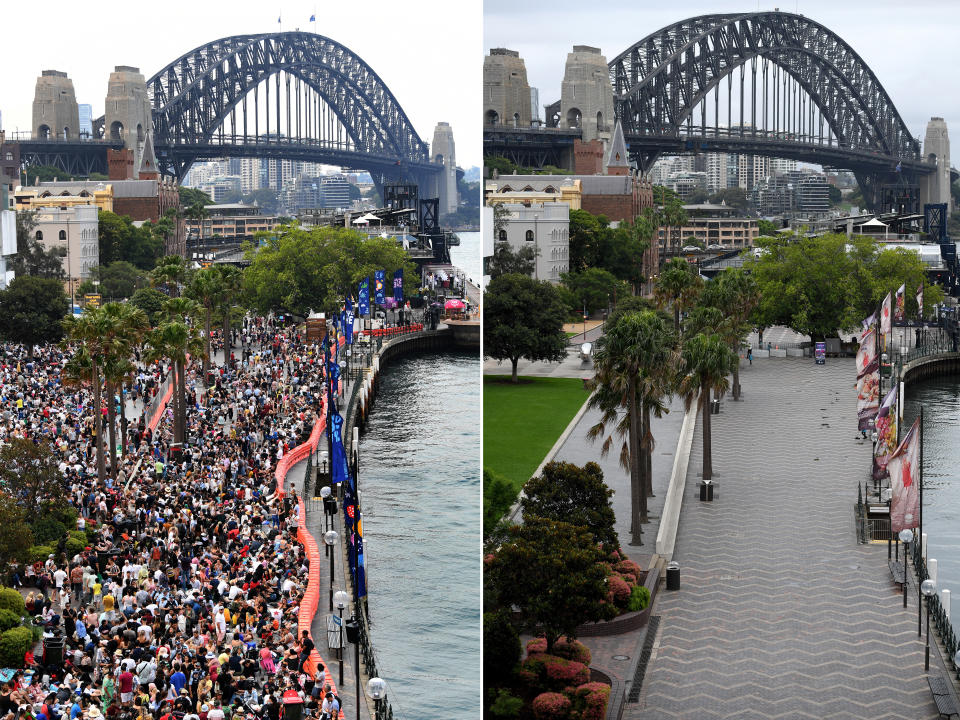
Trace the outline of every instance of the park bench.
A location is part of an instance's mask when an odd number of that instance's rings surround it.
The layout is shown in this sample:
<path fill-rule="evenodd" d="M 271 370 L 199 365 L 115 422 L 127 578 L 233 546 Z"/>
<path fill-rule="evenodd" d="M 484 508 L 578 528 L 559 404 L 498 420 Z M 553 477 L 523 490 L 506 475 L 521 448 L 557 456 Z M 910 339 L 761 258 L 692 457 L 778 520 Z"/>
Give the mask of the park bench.
<path fill-rule="evenodd" d="M 960 709 L 957 705 L 950 692 L 947 680 L 943 676 L 927 676 L 927 681 L 935 702 L 940 717 L 945 717 L 949 718 L 955 715 L 960 716 Z"/>
<path fill-rule="evenodd" d="M 905 563 L 892 559 L 888 561 L 889 568 L 893 578 L 894 582 L 902 585 L 904 582 L 904 575 Z"/>

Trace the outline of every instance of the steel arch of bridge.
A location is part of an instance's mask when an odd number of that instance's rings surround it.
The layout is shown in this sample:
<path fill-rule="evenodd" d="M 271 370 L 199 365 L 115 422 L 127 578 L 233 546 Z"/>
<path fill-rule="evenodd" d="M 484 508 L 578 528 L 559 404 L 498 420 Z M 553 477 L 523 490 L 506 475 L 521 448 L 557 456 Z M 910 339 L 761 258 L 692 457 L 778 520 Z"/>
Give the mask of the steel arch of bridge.
<path fill-rule="evenodd" d="M 235 153 L 229 143 L 217 142 L 216 133 L 246 95 L 262 82 L 281 71 L 298 78 L 319 95 L 340 121 L 353 145 L 349 148 L 332 148 L 318 141 L 314 147 L 298 147 L 298 138 L 290 138 L 264 149 L 267 156 L 305 158 L 336 165 L 349 158 L 355 166 L 386 171 L 390 167 L 411 175 L 435 172 L 437 167 L 429 162 L 428 145 L 420 138 L 396 98 L 370 66 L 346 47 L 323 36 L 304 31 L 227 37 L 205 44 L 177 58 L 146 82 L 153 109 L 154 141 L 161 169 L 182 179 L 193 160 L 212 156 L 251 155 L 249 145 L 261 144 L 259 138 L 244 136 Z"/>
<path fill-rule="evenodd" d="M 840 155 L 849 150 L 850 167 L 856 170 L 862 185 L 874 182 L 881 166 L 888 174 L 900 162 L 905 172 L 929 173 L 934 167 L 923 161 L 919 142 L 914 139 L 879 80 L 853 49 L 832 31 L 806 17 L 780 12 L 759 12 L 742 14 L 718 14 L 690 18 L 664 28 L 639 41 L 608 63 L 616 101 L 616 113 L 642 171 L 648 169 L 660 153 L 654 138 L 680 137 L 682 125 L 713 89 L 735 69 L 758 58 L 768 58 L 796 80 L 818 108 L 838 142 Z M 863 156 L 873 154 L 872 164 Z"/>

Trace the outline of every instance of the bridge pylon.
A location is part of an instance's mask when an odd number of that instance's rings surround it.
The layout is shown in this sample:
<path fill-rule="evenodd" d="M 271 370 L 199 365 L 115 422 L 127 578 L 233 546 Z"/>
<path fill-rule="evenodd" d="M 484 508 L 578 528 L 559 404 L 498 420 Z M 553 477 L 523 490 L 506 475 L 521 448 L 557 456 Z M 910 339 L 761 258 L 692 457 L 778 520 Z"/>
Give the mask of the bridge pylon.
<path fill-rule="evenodd" d="M 936 163 L 936 171 L 925 176 L 921 184 L 921 192 L 922 204 L 947 204 L 948 214 L 953 210 L 951 191 L 951 174 L 948 131 L 945 120 L 941 117 L 932 117 L 927 126 L 924 140 L 923 151 L 925 159 L 931 163 Z"/>

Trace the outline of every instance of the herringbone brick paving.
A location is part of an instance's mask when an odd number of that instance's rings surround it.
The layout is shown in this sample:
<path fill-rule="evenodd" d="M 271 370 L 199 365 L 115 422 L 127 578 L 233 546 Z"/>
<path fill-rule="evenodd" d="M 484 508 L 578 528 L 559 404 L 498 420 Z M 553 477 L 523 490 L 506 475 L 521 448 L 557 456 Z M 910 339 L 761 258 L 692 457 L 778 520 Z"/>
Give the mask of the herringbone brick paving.
<path fill-rule="evenodd" d="M 702 426 L 697 425 L 675 555 L 681 566 L 681 591 L 660 591 L 654 610 L 663 618 L 639 703 L 625 706 L 624 718 L 704 720 L 714 718 L 881 718 L 916 719 L 938 717 L 923 672 L 923 645 L 916 632 L 916 596 L 912 593 L 907 611 L 889 575 L 885 548 L 857 544 L 853 512 L 857 482 L 868 478 L 870 445 L 855 440 L 854 361 L 831 358 L 824 367 L 802 358 L 759 362 L 743 368 L 744 398 L 738 403 L 726 397 L 721 415 L 713 416 L 713 459 L 718 498 L 712 503 L 698 503 L 696 488 L 701 470 Z"/>

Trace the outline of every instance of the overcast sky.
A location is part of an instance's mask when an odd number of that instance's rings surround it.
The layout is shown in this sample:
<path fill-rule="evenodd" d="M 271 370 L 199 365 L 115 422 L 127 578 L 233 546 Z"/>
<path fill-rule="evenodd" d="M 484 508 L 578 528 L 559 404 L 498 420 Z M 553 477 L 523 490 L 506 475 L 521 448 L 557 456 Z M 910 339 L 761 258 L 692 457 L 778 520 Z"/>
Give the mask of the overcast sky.
<path fill-rule="evenodd" d="M 864 60 L 881 82 L 914 136 L 922 139 L 930 116 L 943 116 L 957 144 L 960 140 L 960 6 L 950 0 L 912 0 L 908 2 L 885 0 L 786 0 L 778 4 L 766 2 L 666 2 L 611 0 L 596 4 L 575 0 L 556 0 L 547 7 L 536 3 L 518 3 L 513 0 L 484 0 L 484 53 L 494 46 L 517 50 L 525 61 L 530 86 L 539 88 L 541 107 L 559 99 L 566 55 L 576 43 L 600 47 L 608 62 L 647 35 L 677 21 L 703 14 L 771 10 L 776 6 L 787 12 L 798 12 L 822 24 L 844 39 Z"/>
<path fill-rule="evenodd" d="M 482 80 L 481 47 L 481 4 L 476 0 L 453 4 L 442 0 L 337 2 L 224 0 L 163 0 L 153 3 L 88 3 L 62 0 L 4 2 L 4 72 L 0 74 L 0 110 L 5 131 L 29 130 L 36 77 L 45 69 L 65 70 L 73 82 L 79 102 L 92 104 L 94 117 L 103 116 L 108 77 L 115 65 L 137 65 L 147 78 L 181 55 L 208 42 L 231 35 L 278 31 L 277 16 L 282 16 L 282 30 L 315 30 L 309 16 L 316 13 L 315 31 L 345 45 L 367 62 L 389 87 L 425 142 L 431 143 L 436 122 L 447 121 L 453 127 L 457 164 L 465 168 L 482 164 L 480 90 Z"/>

